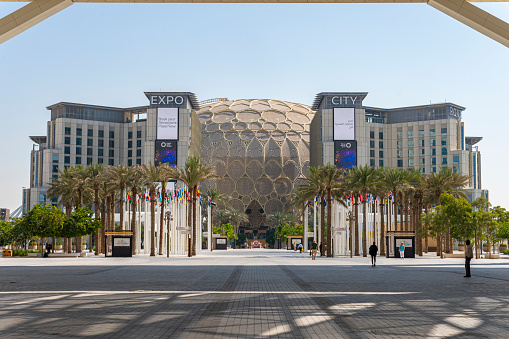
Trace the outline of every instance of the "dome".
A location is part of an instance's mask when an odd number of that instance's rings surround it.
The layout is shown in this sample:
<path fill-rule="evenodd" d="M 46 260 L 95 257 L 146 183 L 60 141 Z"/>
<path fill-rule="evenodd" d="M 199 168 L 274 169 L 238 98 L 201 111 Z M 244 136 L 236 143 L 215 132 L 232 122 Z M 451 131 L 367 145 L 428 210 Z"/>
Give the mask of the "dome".
<path fill-rule="evenodd" d="M 203 183 L 201 191 L 216 187 L 224 194 L 228 196 L 231 207 L 246 212 L 251 220 L 247 228 L 258 229 L 257 234 L 262 235 L 265 231 L 263 226 L 267 225 L 266 217 L 275 212 L 285 212 L 290 202 L 289 196 L 296 184 L 300 184 L 309 167 L 309 140 L 310 124 L 314 114 L 310 106 L 278 100 L 245 99 L 218 102 L 204 105 L 196 112 L 202 125 L 202 162 L 214 167 L 220 179 Z M 251 234 L 248 230 L 247 235 Z"/>

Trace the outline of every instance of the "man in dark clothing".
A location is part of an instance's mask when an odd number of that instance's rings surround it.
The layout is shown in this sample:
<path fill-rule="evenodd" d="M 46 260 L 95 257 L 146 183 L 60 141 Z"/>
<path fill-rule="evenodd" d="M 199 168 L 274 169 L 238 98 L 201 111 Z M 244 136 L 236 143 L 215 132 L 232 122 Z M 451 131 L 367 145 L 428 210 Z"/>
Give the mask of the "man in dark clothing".
<path fill-rule="evenodd" d="M 369 251 L 370 256 L 371 254 L 372 267 L 375 266 L 376 266 L 376 257 L 378 250 L 377 246 L 376 246 L 375 242 L 372 243 L 374 244 L 370 246 Z"/>
<path fill-rule="evenodd" d="M 469 240 L 466 240 L 465 245 L 466 243 L 465 254 L 465 265 L 466 275 L 463 277 L 471 277 L 470 272 L 470 264 L 471 260 L 473 257 L 473 250 Z"/>
<path fill-rule="evenodd" d="M 321 257 L 323 252 L 322 251 L 323 245 L 321 242 L 319 246 L 320 255 Z"/>

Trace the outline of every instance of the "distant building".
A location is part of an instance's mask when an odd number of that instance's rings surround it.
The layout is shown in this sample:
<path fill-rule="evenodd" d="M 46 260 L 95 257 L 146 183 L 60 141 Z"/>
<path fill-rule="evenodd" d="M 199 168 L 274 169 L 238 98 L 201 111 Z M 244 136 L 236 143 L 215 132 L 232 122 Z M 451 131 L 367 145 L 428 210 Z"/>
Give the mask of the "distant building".
<path fill-rule="evenodd" d="M 4 208 L 0 208 L 0 221 L 9 221 L 10 219 L 10 209 Z"/>

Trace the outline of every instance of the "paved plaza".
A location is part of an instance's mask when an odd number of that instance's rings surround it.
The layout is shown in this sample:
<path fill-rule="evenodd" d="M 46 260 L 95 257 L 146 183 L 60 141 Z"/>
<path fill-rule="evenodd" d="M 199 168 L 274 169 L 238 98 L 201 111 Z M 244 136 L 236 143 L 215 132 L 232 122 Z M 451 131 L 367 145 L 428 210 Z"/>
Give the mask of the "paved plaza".
<path fill-rule="evenodd" d="M 202 254 L 195 258 L 137 256 L 133 258 L 0 258 L 0 338 L 266 338 L 411 338 L 448 337 L 509 338 L 509 260 L 507 256 L 494 260 L 473 260 L 472 279 L 464 278 L 463 259 L 440 259 L 430 255 L 420 258 L 403 260 L 379 258 L 377 267 L 372 267 L 368 258 L 318 258 L 313 262 L 308 255 L 291 251 L 258 249 L 218 251 Z"/>

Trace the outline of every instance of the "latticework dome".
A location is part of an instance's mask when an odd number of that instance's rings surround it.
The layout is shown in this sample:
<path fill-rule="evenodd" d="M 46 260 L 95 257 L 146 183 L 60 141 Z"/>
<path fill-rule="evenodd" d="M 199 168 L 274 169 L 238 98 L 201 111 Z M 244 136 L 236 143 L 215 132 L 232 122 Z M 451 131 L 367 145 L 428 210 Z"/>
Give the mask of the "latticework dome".
<path fill-rule="evenodd" d="M 203 106 L 197 113 L 202 125 L 202 162 L 213 165 L 221 179 L 205 183 L 200 189 L 204 190 L 215 187 L 230 197 L 229 205 L 233 208 L 246 212 L 250 218 L 250 227 L 256 228 L 265 223 L 265 217 L 275 212 L 285 212 L 289 204 L 289 195 L 295 186 L 303 183 L 303 179 L 309 168 L 309 138 L 310 124 L 314 114 L 310 106 L 276 100 L 249 100 L 224 101 Z"/>

